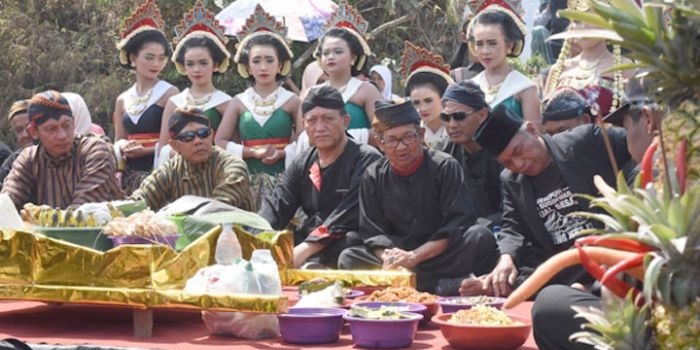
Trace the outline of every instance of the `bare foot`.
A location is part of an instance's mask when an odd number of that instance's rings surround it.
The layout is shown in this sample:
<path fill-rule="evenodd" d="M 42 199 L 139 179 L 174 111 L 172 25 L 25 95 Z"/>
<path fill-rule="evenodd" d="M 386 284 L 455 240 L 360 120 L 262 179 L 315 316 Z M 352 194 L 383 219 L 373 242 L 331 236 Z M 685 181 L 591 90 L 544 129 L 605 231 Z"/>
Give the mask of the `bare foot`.
<path fill-rule="evenodd" d="M 459 291 L 460 295 L 465 296 L 478 296 L 482 295 L 489 296 L 495 296 L 493 289 L 491 287 L 487 288 L 483 288 L 483 283 L 484 275 L 479 277 L 469 277 L 462 280 L 461 285 Z"/>

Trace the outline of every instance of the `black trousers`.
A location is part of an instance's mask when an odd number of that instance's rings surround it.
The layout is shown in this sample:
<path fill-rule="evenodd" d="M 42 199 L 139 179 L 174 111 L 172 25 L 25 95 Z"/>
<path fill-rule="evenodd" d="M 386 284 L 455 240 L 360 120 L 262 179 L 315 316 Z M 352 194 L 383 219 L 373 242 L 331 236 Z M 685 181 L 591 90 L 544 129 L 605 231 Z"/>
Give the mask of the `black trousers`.
<path fill-rule="evenodd" d="M 418 291 L 434 292 L 439 279 L 464 277 L 472 273 L 479 275 L 490 272 L 495 266 L 499 257 L 496 241 L 492 233 L 485 225 L 475 225 L 463 233 L 460 239 L 450 245 L 443 253 L 416 266 L 415 271 Z M 347 248 L 341 253 L 338 262 L 339 268 L 352 270 L 361 269 L 377 269 L 382 267 L 382 263 L 366 245 Z"/>
<path fill-rule="evenodd" d="M 600 298 L 588 292 L 562 285 L 551 285 L 541 290 L 536 299 L 532 311 L 532 318 L 534 338 L 540 350 L 593 350 L 592 346 L 568 340 L 571 334 L 582 331 L 581 326 L 588 321 L 581 318 L 575 318 L 576 313 L 570 306 L 591 307 L 601 308 Z"/>

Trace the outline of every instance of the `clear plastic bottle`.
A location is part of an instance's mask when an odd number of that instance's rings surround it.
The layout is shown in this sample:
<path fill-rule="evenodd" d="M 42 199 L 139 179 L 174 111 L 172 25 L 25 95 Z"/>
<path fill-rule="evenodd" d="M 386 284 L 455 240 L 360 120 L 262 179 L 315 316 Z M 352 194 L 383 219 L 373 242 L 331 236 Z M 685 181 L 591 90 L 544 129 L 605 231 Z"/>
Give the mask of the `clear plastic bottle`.
<path fill-rule="evenodd" d="M 234 231 L 233 232 L 232 224 L 223 224 L 223 230 L 217 239 L 217 243 L 215 253 L 215 259 L 218 265 L 229 265 L 234 264 L 237 260 L 242 258 L 242 250 L 240 244 Z"/>
<path fill-rule="evenodd" d="M 253 251 L 251 258 L 251 262 L 254 266 L 258 275 L 258 281 L 262 290 L 263 294 L 274 295 L 282 295 L 281 281 L 279 274 L 278 266 L 273 258 L 270 250 L 266 249 L 258 249 Z"/>

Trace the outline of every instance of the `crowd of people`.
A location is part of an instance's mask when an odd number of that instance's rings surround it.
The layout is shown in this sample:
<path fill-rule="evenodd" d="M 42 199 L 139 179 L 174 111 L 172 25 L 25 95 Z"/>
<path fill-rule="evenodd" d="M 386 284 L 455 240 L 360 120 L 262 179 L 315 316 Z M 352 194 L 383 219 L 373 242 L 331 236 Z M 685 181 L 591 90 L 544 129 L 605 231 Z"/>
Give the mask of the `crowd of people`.
<path fill-rule="evenodd" d="M 391 70 L 381 65 L 366 69 L 371 50 L 364 36 L 369 24 L 343 0 L 318 43 L 314 60 L 306 68 L 299 93 L 284 88 L 293 57 L 282 25 L 259 6 L 241 31 L 236 53 L 226 51 L 223 29 L 199 0 L 177 29 L 176 45 L 172 52 L 164 33 L 164 23 L 153 0 L 148 0 L 127 19 L 117 47 L 121 65 L 134 71 L 134 84 L 115 99 L 113 144 L 108 143 L 89 119 L 88 108 L 78 95 L 47 90 L 14 104 L 7 116 L 21 148 L 2 163 L 3 190 L 19 208 L 28 203 L 64 208 L 87 203 L 127 198 L 145 201 L 154 211 L 186 194 L 209 197 L 261 215 L 276 229 L 294 229 L 294 265 L 301 268 L 377 269 L 404 268 L 416 272 L 418 290 L 445 295 L 507 295 L 549 257 L 571 247 L 579 232 L 599 224 L 569 213 L 590 210 L 587 199 L 576 194 L 598 195 L 592 180 L 596 174 L 612 185 L 619 170 L 632 182 L 640 159 L 653 140 L 663 111 L 650 98 L 641 72 L 607 72 L 608 67 L 629 61 L 588 28 L 573 22 L 543 85 L 537 83 L 510 66 L 508 58 L 520 55 L 526 30 L 516 5 L 506 0 L 482 1 L 464 25 L 458 67 L 446 65 L 442 57 L 407 41 L 400 62 L 404 88 L 395 90 Z M 571 349 L 565 328 L 560 334 L 537 332 L 538 321 L 550 323 L 557 317 L 573 320 L 573 313 L 555 309 L 568 307 L 573 299 L 564 300 L 565 291 L 545 292 L 550 296 L 536 304 L 535 333 L 538 343 L 548 349 Z M 231 64 L 250 87 L 232 96 L 214 87 L 213 75 L 225 73 Z M 550 284 L 590 288 L 593 281 L 582 269 L 573 266 L 557 276 Z M 182 91 L 159 77 L 169 59 L 191 84 Z M 253 190 L 258 181 L 270 181 L 269 190 Z"/>

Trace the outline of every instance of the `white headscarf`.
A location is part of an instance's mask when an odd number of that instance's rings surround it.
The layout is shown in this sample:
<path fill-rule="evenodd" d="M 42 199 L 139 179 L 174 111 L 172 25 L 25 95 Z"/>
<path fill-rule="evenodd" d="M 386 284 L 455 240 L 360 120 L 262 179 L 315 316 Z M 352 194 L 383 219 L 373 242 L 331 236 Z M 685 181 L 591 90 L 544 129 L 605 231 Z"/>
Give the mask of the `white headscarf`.
<path fill-rule="evenodd" d="M 392 101 L 392 74 L 390 70 L 386 67 L 382 65 L 375 65 L 370 69 L 370 73 L 375 72 L 381 76 L 384 83 L 384 88 L 382 92 L 385 101 Z"/>

